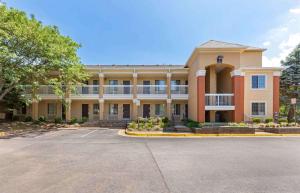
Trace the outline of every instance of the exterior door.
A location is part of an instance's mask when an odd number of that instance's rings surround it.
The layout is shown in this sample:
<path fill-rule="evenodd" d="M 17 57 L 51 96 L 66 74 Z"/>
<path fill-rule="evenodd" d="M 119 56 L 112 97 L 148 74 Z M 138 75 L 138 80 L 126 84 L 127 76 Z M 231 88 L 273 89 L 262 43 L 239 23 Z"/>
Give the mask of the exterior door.
<path fill-rule="evenodd" d="M 82 104 L 82 117 L 84 117 L 88 118 L 89 116 L 89 112 L 88 114 L 89 109 L 89 105 L 87 104 Z"/>
<path fill-rule="evenodd" d="M 143 104 L 143 117 L 145 118 L 150 117 L 150 104 Z"/>
<path fill-rule="evenodd" d="M 126 80 L 126 82 L 124 79 L 123 83 L 124 87 L 124 93 L 122 94 L 130 94 L 130 81 Z"/>
<path fill-rule="evenodd" d="M 150 94 L 150 81 L 146 80 L 147 81 L 143 81 L 143 86 L 144 84 L 143 90 L 143 94 Z"/>
<path fill-rule="evenodd" d="M 123 119 L 130 119 L 130 104 L 123 104 Z"/>

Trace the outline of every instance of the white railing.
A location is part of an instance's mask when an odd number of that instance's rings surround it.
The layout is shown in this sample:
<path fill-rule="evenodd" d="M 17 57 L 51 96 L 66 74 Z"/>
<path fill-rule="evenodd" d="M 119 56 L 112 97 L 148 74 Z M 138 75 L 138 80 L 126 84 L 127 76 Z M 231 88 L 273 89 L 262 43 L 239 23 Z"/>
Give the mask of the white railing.
<path fill-rule="evenodd" d="M 104 94 L 107 95 L 131 95 L 132 93 L 132 85 L 105 85 L 103 86 L 104 88 Z"/>
<path fill-rule="evenodd" d="M 188 85 L 171 85 L 171 94 L 177 94 L 175 95 L 179 94 L 177 95 L 182 94 L 188 94 Z"/>
<path fill-rule="evenodd" d="M 85 85 L 81 86 L 76 86 L 74 92 L 73 90 L 72 95 L 98 95 L 99 93 L 99 85 Z"/>
<path fill-rule="evenodd" d="M 49 85 L 40 85 L 37 89 L 36 94 L 41 95 L 55 95 L 54 89 L 53 86 Z M 25 84 L 23 93 L 27 95 L 31 95 L 33 91 L 32 88 L 32 86 L 30 85 L 26 85 Z"/>
<path fill-rule="evenodd" d="M 166 94 L 167 92 L 167 86 L 165 85 L 137 85 L 137 94 L 149 95 L 158 94 Z"/>
<path fill-rule="evenodd" d="M 206 106 L 233 106 L 233 97 L 234 95 L 230 93 L 231 94 L 205 94 L 205 102 Z"/>

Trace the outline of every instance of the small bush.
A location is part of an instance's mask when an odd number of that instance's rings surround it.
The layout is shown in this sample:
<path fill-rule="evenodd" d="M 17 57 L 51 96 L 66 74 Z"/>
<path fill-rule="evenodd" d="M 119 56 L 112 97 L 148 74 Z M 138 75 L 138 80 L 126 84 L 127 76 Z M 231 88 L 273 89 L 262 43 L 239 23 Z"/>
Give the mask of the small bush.
<path fill-rule="evenodd" d="M 270 128 L 274 128 L 278 126 L 275 125 L 278 125 L 272 122 L 270 122 L 266 124 L 266 127 Z"/>
<path fill-rule="evenodd" d="M 265 121 L 265 123 L 268 123 L 273 122 L 273 118 L 266 118 Z"/>
<path fill-rule="evenodd" d="M 200 126 L 199 122 L 191 120 L 188 120 L 186 126 L 190 128 L 196 128 Z"/>
<path fill-rule="evenodd" d="M 288 126 L 293 126 L 291 127 L 297 126 L 297 123 L 296 122 L 295 122 L 288 123 Z"/>
<path fill-rule="evenodd" d="M 31 116 L 26 116 L 24 120 L 24 122 L 32 122 L 32 120 L 33 120 Z"/>
<path fill-rule="evenodd" d="M 12 121 L 19 121 L 19 116 L 15 115 L 12 116 Z"/>
<path fill-rule="evenodd" d="M 280 123 L 287 123 L 289 121 L 285 118 L 281 118 L 277 121 Z"/>
<path fill-rule="evenodd" d="M 137 130 L 138 126 L 136 122 L 132 121 L 134 122 L 129 123 L 128 125 L 128 129 L 133 130 Z"/>
<path fill-rule="evenodd" d="M 169 122 L 169 121 L 168 117 L 163 117 L 162 120 L 163 123 L 168 124 Z"/>
<path fill-rule="evenodd" d="M 280 126 L 283 127 L 287 127 L 288 125 L 288 123 L 286 122 L 280 122 Z"/>
<path fill-rule="evenodd" d="M 71 119 L 70 123 L 73 124 L 77 123 L 78 121 L 76 117 L 75 117 L 71 118 Z"/>
<path fill-rule="evenodd" d="M 38 120 L 40 122 L 46 122 L 46 118 L 44 116 L 40 116 Z"/>
<path fill-rule="evenodd" d="M 82 117 L 81 122 L 82 123 L 84 123 L 88 121 L 88 117 Z"/>
<path fill-rule="evenodd" d="M 62 123 L 62 118 L 58 117 L 57 116 L 54 120 L 55 123 L 58 124 Z"/>
<path fill-rule="evenodd" d="M 252 122 L 257 124 L 260 123 L 261 123 L 261 118 L 254 118 L 253 117 Z"/>

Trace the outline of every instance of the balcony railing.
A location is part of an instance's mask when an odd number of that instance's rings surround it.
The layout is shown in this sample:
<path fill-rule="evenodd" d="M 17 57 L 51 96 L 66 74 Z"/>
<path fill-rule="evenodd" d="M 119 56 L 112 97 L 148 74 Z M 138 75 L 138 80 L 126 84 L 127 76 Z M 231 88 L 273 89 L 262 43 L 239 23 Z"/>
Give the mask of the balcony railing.
<path fill-rule="evenodd" d="M 205 102 L 206 106 L 233 106 L 233 96 L 235 95 L 231 94 L 205 94 Z"/>
<path fill-rule="evenodd" d="M 98 95 L 99 93 L 99 86 L 97 85 L 84 85 L 82 86 L 76 86 L 74 92 L 73 90 L 72 95 Z"/>
<path fill-rule="evenodd" d="M 188 85 L 171 85 L 171 94 L 174 94 L 179 95 L 184 94 L 182 95 L 188 94 Z"/>
<path fill-rule="evenodd" d="M 104 88 L 104 94 L 107 95 L 128 95 L 132 94 L 132 85 L 105 85 L 103 86 Z"/>
<path fill-rule="evenodd" d="M 137 94 L 149 95 L 162 94 L 167 94 L 167 86 L 165 85 L 137 85 Z"/>

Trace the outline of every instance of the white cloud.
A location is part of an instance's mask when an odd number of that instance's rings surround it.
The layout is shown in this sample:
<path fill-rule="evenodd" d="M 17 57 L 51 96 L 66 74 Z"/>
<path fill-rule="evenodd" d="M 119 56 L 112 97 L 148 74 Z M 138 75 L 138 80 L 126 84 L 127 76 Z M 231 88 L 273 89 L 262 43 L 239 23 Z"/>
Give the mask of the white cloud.
<path fill-rule="evenodd" d="M 279 26 L 269 30 L 269 31 L 266 35 L 262 44 L 262 45 L 270 47 L 269 48 L 269 52 L 264 53 L 269 55 L 263 57 L 263 66 L 268 67 L 280 66 L 281 64 L 280 62 L 286 58 L 290 52 L 292 52 L 295 47 L 300 43 L 300 18 L 298 14 L 300 14 L 300 8 L 294 8 L 289 10 L 289 13 L 286 14 L 284 18 L 285 18 L 283 22 Z"/>
<path fill-rule="evenodd" d="M 271 44 L 271 42 L 269 41 L 265 41 L 263 44 L 263 46 L 270 46 Z"/>
<path fill-rule="evenodd" d="M 300 8 L 292 8 L 294 9 L 290 9 L 289 12 L 293 14 L 300 14 Z"/>

